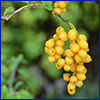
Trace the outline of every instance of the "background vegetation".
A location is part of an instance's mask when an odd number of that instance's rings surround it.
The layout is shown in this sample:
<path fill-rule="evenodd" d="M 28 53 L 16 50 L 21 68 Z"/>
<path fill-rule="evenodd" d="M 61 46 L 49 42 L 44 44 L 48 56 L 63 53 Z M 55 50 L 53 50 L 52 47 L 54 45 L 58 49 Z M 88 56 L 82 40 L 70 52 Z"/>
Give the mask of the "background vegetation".
<path fill-rule="evenodd" d="M 52 37 L 55 32 L 56 28 L 62 23 L 62 20 L 58 17 L 54 17 L 51 13 L 51 12 L 43 8 L 29 9 L 31 10 L 24 11 L 15 15 L 8 21 L 1 21 L 1 89 L 1 98 L 9 99 L 13 98 L 18 99 L 31 99 L 35 98 L 42 99 L 99 99 L 99 2 L 97 1 L 70 1 L 68 5 L 67 6 L 67 12 L 61 16 L 70 21 L 75 25 L 79 33 L 84 34 L 87 36 L 89 44 L 90 51 L 89 53 L 91 56 L 93 61 L 90 63 L 85 65 L 88 70 L 87 74 L 87 78 L 84 83 L 83 87 L 79 88 L 77 88 L 77 91 L 75 95 L 71 96 L 67 93 L 66 88 L 67 84 L 62 78 L 63 72 L 65 71 L 61 70 L 57 70 L 55 67 L 55 64 L 50 64 L 48 61 L 48 56 L 44 51 L 44 45 L 46 40 Z M 4 11 L 7 7 L 12 6 L 16 9 L 17 9 L 25 5 L 25 3 L 17 1 L 1 1 L 1 15 L 3 15 Z M 68 28 L 65 23 L 63 26 L 66 30 L 66 32 L 68 32 Z M 69 44 L 66 44 L 66 48 L 67 46 Z"/>

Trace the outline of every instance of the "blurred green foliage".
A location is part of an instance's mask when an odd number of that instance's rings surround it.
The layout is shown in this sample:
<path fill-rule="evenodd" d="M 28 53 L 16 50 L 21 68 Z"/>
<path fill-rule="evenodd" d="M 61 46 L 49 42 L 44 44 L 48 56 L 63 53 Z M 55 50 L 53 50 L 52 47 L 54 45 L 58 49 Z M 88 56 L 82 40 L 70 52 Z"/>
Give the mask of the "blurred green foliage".
<path fill-rule="evenodd" d="M 22 12 L 15 15 L 8 21 L 1 21 L 1 98 L 4 99 L 31 99 L 35 98 L 44 99 L 98 99 L 99 97 L 99 55 L 99 47 L 99 2 L 97 1 L 70 1 L 68 5 L 67 6 L 67 11 L 66 13 L 61 15 L 63 18 L 67 19 L 72 23 L 74 24 L 78 32 L 78 34 L 84 34 L 87 36 L 89 44 L 90 44 L 90 52 L 89 52 L 92 57 L 93 61 L 89 64 L 85 64 L 88 70 L 87 76 L 87 80 L 84 82 L 84 86 L 81 88 L 77 88 L 77 91 L 75 95 L 71 96 L 67 93 L 66 88 L 67 83 L 62 79 L 62 76 L 64 72 L 63 70 L 57 70 L 55 67 L 55 63 L 51 65 L 48 61 L 48 56 L 44 51 L 44 45 L 46 40 L 52 37 L 55 32 L 56 28 L 61 25 L 62 21 L 59 17 L 56 17 L 51 14 L 51 12 L 44 8 L 39 8 L 27 10 Z M 10 7 L 11 6 L 15 9 L 17 9 L 27 4 L 28 3 L 34 3 L 34 1 L 27 2 L 11 1 L 2 1 L 1 4 L 1 15 L 3 15 L 6 8 Z M 67 33 L 69 30 L 66 24 L 64 22 L 63 26 L 65 29 Z M 65 45 L 64 49 L 68 48 L 70 42 L 66 42 L 66 47 Z M 15 75 L 13 77 L 13 75 L 15 71 Z"/>

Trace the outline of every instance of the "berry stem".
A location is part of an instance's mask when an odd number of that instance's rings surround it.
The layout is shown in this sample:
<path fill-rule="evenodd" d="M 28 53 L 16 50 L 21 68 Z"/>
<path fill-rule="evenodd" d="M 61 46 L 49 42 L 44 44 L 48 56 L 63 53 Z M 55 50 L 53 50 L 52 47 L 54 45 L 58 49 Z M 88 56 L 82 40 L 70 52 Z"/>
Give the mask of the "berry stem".
<path fill-rule="evenodd" d="M 69 29 L 71 29 L 71 28 L 68 22 L 70 21 L 64 19 L 62 16 L 58 15 L 58 17 L 60 17 L 63 21 L 64 22 L 66 23 Z"/>

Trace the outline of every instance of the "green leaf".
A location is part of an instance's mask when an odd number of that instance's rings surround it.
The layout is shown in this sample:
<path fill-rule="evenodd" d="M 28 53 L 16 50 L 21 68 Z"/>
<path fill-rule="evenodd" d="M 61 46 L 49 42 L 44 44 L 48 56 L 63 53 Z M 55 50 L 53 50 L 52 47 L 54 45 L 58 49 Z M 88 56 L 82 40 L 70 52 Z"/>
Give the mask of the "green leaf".
<path fill-rule="evenodd" d="M 27 4 L 30 2 L 28 1 L 19 1 Z"/>
<path fill-rule="evenodd" d="M 46 9 L 51 10 L 53 9 L 52 2 L 53 1 L 41 1 L 43 5 Z"/>
<path fill-rule="evenodd" d="M 4 15 L 14 12 L 14 8 L 11 6 L 9 7 L 4 11 Z"/>
<path fill-rule="evenodd" d="M 71 29 L 75 29 L 76 30 L 75 26 L 70 22 L 68 22 L 68 23 L 71 28 Z"/>
<path fill-rule="evenodd" d="M 14 87 L 16 89 L 20 87 L 20 86 L 24 84 L 22 81 L 20 81 L 16 83 Z"/>
<path fill-rule="evenodd" d="M 6 85 L 3 85 L 1 90 L 2 98 L 3 98 L 8 95 L 8 87 L 7 89 Z"/>

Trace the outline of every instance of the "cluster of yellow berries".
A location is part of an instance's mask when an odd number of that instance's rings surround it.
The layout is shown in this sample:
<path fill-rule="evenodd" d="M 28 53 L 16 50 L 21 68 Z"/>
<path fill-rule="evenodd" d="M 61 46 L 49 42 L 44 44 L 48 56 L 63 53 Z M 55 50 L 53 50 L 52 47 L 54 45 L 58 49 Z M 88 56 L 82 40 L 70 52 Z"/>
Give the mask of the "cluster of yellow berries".
<path fill-rule="evenodd" d="M 53 62 L 57 61 L 55 65 L 57 69 L 61 69 L 62 68 L 67 72 L 72 72 L 72 75 L 68 73 L 64 73 L 63 75 L 63 79 L 66 81 L 70 81 L 69 82 L 67 86 L 67 89 L 69 94 L 74 95 L 76 91 L 76 86 L 79 87 L 81 87 L 83 85 L 83 81 L 86 79 L 86 75 L 85 75 L 87 71 L 86 66 L 85 68 L 84 63 L 88 63 L 92 60 L 90 55 L 87 53 L 89 50 L 88 44 L 87 42 L 87 38 L 86 36 L 82 34 L 78 35 L 77 31 L 74 29 L 70 29 L 68 33 L 68 35 L 65 31 L 63 27 L 58 27 L 56 30 L 56 34 L 53 35 L 53 38 L 52 38 L 47 41 L 46 40 L 45 47 L 45 52 L 49 55 L 48 60 L 51 63 L 55 63 Z M 66 49 L 65 52 L 63 48 L 65 45 L 65 41 L 68 41 L 68 38 L 70 42 L 69 49 Z M 60 57 L 64 54 L 65 57 L 64 58 Z"/>
<path fill-rule="evenodd" d="M 51 14 L 56 15 L 60 15 L 61 13 L 65 13 L 66 11 L 66 5 L 67 5 L 69 1 L 56 1 L 54 4 L 54 6 L 53 13 Z"/>

